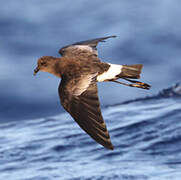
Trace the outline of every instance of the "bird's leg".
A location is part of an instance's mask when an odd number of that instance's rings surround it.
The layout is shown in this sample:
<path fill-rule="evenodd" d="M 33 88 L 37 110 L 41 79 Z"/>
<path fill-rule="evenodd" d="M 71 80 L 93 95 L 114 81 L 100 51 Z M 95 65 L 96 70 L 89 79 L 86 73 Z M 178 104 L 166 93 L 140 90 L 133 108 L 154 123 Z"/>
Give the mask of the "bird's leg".
<path fill-rule="evenodd" d="M 133 87 L 141 88 L 144 89 L 148 89 L 146 90 L 150 89 L 151 86 L 145 83 L 138 81 L 132 80 L 125 78 L 123 78 L 123 79 L 128 81 L 134 84 L 129 84 L 117 81 L 118 80 L 112 80 L 113 82 L 128 86 Z"/>
<path fill-rule="evenodd" d="M 126 79 L 128 78 L 123 78 L 123 79 L 132 83 L 136 83 L 136 84 L 137 85 L 141 86 L 139 87 L 145 89 L 150 89 L 151 87 L 149 84 L 138 81 L 134 80 Z M 135 88 L 136 87 L 138 86 L 135 86 Z M 134 85 L 134 84 L 133 84 L 133 85 Z"/>

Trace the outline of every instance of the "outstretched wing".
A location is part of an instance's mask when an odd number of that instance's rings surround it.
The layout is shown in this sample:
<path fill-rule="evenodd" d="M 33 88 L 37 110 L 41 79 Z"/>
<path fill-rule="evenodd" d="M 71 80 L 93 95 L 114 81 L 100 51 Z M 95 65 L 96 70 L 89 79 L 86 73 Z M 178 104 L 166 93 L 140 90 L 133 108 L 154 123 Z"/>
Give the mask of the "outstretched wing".
<path fill-rule="evenodd" d="M 61 48 L 59 51 L 59 53 L 63 56 L 87 56 L 87 57 L 91 55 L 95 55 L 96 56 L 98 55 L 97 50 L 97 48 L 96 47 L 99 42 L 105 42 L 105 40 L 109 38 L 113 38 L 117 36 L 108 36 L 106 37 L 93 39 L 91 40 L 83 41 L 72 44 Z"/>
<path fill-rule="evenodd" d="M 95 74 L 91 75 L 87 75 L 82 77 L 78 79 L 73 79 L 67 82 L 63 78 L 59 86 L 59 94 L 61 102 L 63 106 L 70 114 L 83 130 L 88 134 L 96 141 L 100 144 L 109 149 L 113 149 L 113 146 L 111 142 L 109 134 L 102 116 L 98 97 L 96 81 L 95 80 L 96 75 Z"/>

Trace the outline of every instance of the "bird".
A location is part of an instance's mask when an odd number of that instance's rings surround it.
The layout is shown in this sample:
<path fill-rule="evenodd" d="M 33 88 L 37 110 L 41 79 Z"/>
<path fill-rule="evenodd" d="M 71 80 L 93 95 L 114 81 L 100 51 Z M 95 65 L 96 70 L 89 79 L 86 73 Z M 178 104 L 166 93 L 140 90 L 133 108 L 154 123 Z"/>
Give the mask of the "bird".
<path fill-rule="evenodd" d="M 59 96 L 60 102 L 63 107 L 72 117 L 83 130 L 92 138 L 98 143 L 110 150 L 114 149 L 111 139 L 101 112 L 101 108 L 99 100 L 98 93 L 97 82 L 113 82 L 132 87 L 135 87 L 145 89 L 150 89 L 151 85 L 136 80 L 134 79 L 139 79 L 143 65 L 141 64 L 125 65 L 121 65 L 102 62 L 98 56 L 97 46 L 99 42 L 105 42 L 105 40 L 110 38 L 114 38 L 117 36 L 113 35 L 84 41 L 77 42 L 63 47 L 58 51 L 61 57 L 45 56 L 40 57 L 37 62 L 37 66 L 34 70 L 34 75 L 36 75 L 39 71 L 51 73 L 61 79 L 58 89 Z M 118 79 L 122 79 L 128 83 L 118 81 Z"/>

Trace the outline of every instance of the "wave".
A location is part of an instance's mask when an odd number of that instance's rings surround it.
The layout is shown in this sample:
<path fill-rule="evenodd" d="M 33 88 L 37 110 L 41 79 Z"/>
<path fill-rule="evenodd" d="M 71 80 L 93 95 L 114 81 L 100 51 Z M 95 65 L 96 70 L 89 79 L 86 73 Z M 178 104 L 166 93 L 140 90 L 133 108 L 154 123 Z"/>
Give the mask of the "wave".
<path fill-rule="evenodd" d="M 118 105 L 122 104 L 126 104 L 134 102 L 141 101 L 156 99 L 167 98 L 180 98 L 181 96 L 181 83 L 179 82 L 177 83 L 172 86 L 165 89 L 163 89 L 159 92 L 158 93 L 158 94 L 152 96 L 148 96 L 140 98 L 133 99 L 131 100 L 127 100 L 121 103 L 114 104 L 112 105 L 108 105 L 104 107 L 106 107 Z"/>
<path fill-rule="evenodd" d="M 155 96 L 137 99 L 110 106 L 103 108 L 103 115 L 110 133 L 112 141 L 115 147 L 115 151 L 110 151 L 104 148 L 95 142 L 74 123 L 71 117 L 66 113 L 55 116 L 31 120 L 9 122 L 0 124 L 0 160 L 3 165 L 0 169 L 0 177 L 3 179 L 11 179 L 12 175 L 14 180 L 20 179 L 26 170 L 25 179 L 51 179 L 54 177 L 61 179 L 140 179 L 148 179 L 157 177 L 157 179 L 167 179 L 181 177 L 180 167 L 181 169 L 181 125 L 180 121 L 181 117 L 181 104 L 180 100 L 181 94 L 181 83 L 177 84 L 161 91 Z"/>

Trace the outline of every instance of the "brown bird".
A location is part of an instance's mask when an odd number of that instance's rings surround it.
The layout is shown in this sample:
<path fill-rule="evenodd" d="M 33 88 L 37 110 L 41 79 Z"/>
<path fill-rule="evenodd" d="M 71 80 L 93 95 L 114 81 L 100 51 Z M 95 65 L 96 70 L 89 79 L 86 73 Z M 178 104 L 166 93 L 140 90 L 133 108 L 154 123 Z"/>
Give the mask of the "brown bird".
<path fill-rule="evenodd" d="M 96 141 L 100 144 L 109 149 L 113 150 L 113 146 L 111 142 L 110 136 L 105 123 L 102 116 L 101 111 L 98 95 L 97 82 L 111 81 L 122 84 L 128 86 L 146 89 L 150 89 L 150 85 L 137 81 L 130 79 L 139 79 L 140 77 L 141 70 L 143 66 L 142 64 L 128 65 L 120 65 L 112 64 L 101 62 L 98 56 L 96 45 L 100 42 L 105 42 L 104 40 L 109 38 L 113 38 L 117 36 L 110 36 L 101 38 L 78 42 L 71 45 L 66 46 L 60 49 L 59 53 L 63 56 L 60 58 L 49 56 L 44 56 L 39 59 L 38 60 L 36 69 L 34 71 L 34 76 L 39 71 L 48 72 L 62 79 L 58 89 L 60 99 L 61 103 L 64 108 L 73 118 L 84 131 L 88 134 Z M 131 82 L 131 84 L 120 82 L 116 80 L 121 78 L 127 81 Z"/>

